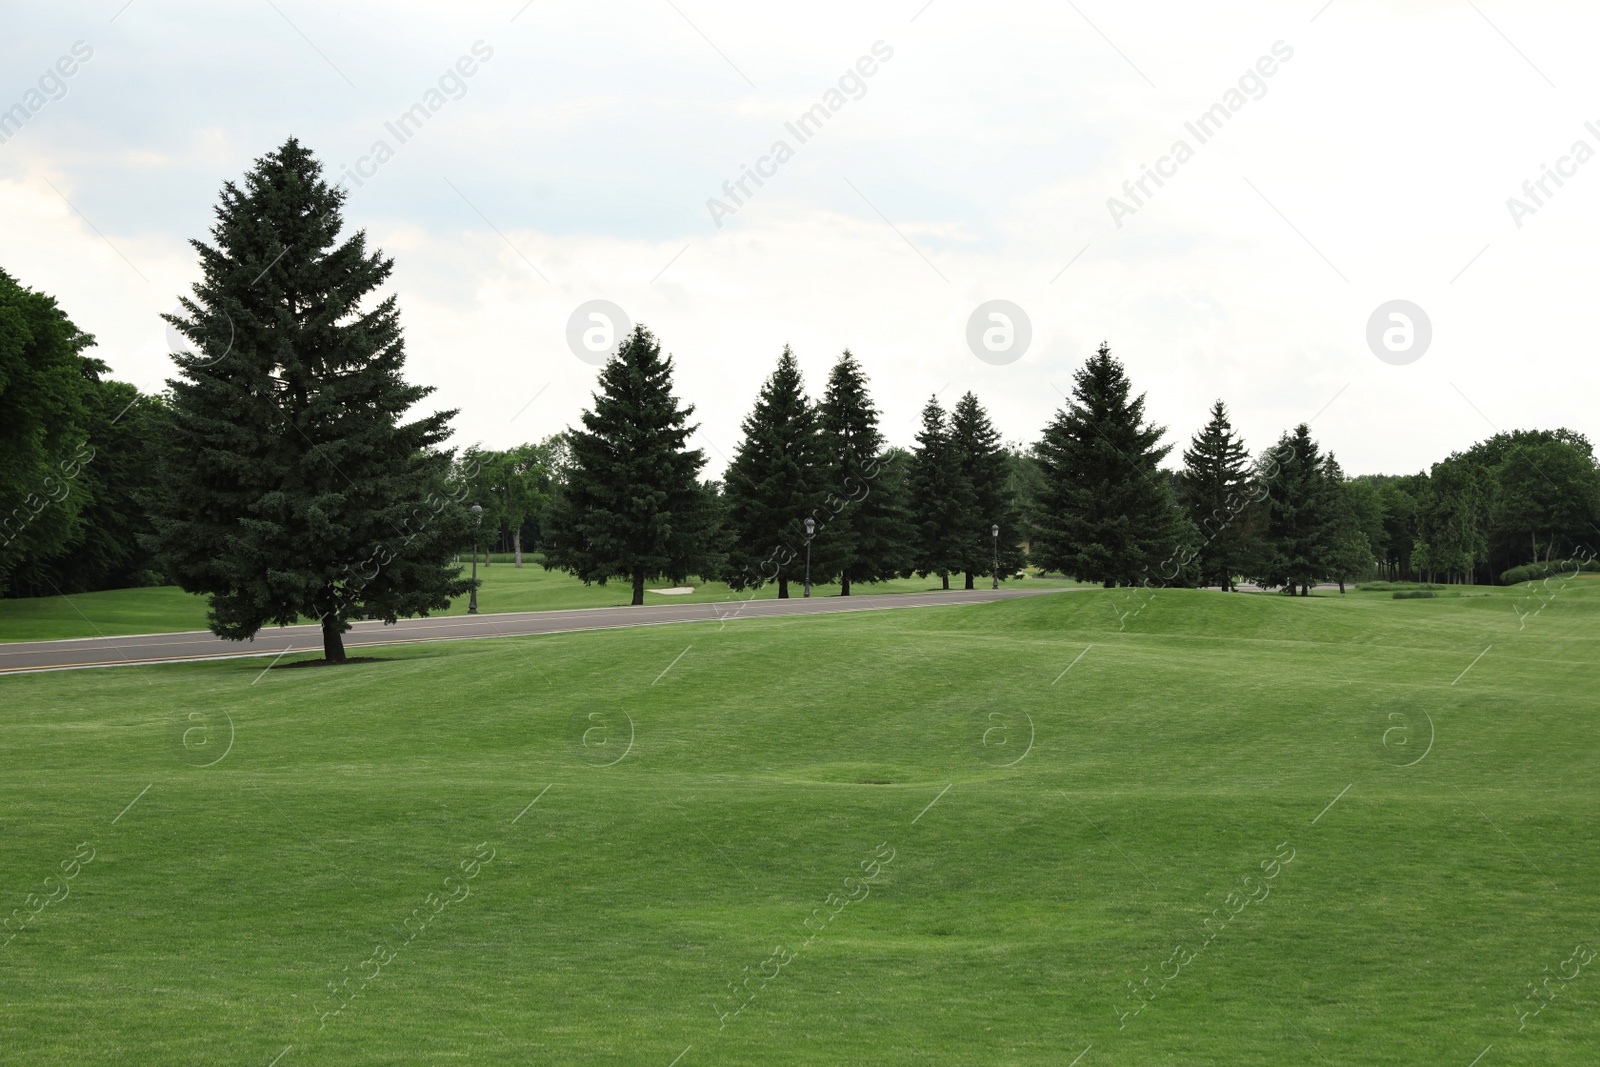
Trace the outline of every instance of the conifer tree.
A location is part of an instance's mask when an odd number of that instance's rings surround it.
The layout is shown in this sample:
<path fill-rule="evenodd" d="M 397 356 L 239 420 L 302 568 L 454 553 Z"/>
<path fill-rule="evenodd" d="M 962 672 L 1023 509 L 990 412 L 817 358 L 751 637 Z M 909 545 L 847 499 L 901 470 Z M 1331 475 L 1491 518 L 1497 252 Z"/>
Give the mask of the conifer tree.
<path fill-rule="evenodd" d="M 1168 477 L 1156 468 L 1171 448 L 1158 444 L 1166 429 L 1144 422 L 1144 397 L 1130 398 L 1131 385 L 1121 364 L 1104 344 L 1075 374 L 1073 396 L 1046 429 L 1037 453 L 1046 480 L 1039 496 L 1034 552 L 1043 567 L 1106 585 L 1169 582 L 1182 568 L 1180 557 L 1193 533 L 1175 502 Z"/>
<path fill-rule="evenodd" d="M 343 634 L 352 619 L 395 619 L 440 610 L 470 587 L 451 558 L 471 537 L 466 512 L 444 493 L 452 456 L 443 449 L 452 410 L 400 421 L 434 390 L 404 381 L 404 341 L 393 294 L 366 307 L 365 301 L 391 277 L 393 261 L 367 248 L 364 230 L 340 240 L 345 191 L 327 185 L 312 154 L 293 138 L 257 161 L 241 186 L 225 182 L 209 244 L 194 240 L 203 278 L 169 321 L 196 349 L 177 355 L 161 495 L 153 504 L 151 545 L 182 589 L 210 596 L 209 626 L 220 637 L 245 641 L 271 622 L 286 626 L 305 617 L 320 619 L 326 661 L 344 661 Z"/>
<path fill-rule="evenodd" d="M 804 573 L 804 555 L 791 549 L 805 540 L 804 521 L 821 504 L 829 474 L 816 406 L 806 397 L 801 372 L 790 348 L 785 346 L 773 373 L 763 385 L 751 414 L 742 423 L 744 436 L 725 474 L 724 487 L 730 540 L 728 578 L 731 588 L 741 589 L 776 580 L 779 598 L 788 598 L 790 580 L 800 580 Z"/>
<path fill-rule="evenodd" d="M 897 464 L 886 462 L 877 411 L 867 391 L 868 380 L 858 360 L 846 349 L 831 371 L 819 414 L 830 480 L 813 547 L 813 580 L 822 575 L 839 578 L 841 595 L 849 596 L 853 583 L 873 583 L 910 573 L 909 521 L 904 502 L 904 485 Z"/>
<path fill-rule="evenodd" d="M 912 454 L 907 487 L 907 501 L 912 521 L 911 533 L 912 563 L 918 575 L 938 575 L 948 590 L 950 573 L 959 571 L 968 558 L 965 549 L 975 523 L 971 487 L 964 476 L 946 415 L 935 398 L 931 396 L 922 413 L 922 425 L 916 437 L 917 446 Z"/>
<path fill-rule="evenodd" d="M 1234 577 L 1245 572 L 1250 562 L 1249 542 L 1254 498 L 1250 476 L 1250 456 L 1242 440 L 1235 435 L 1224 404 L 1219 398 L 1213 405 L 1207 425 L 1193 437 L 1190 448 L 1183 452 L 1184 468 L 1178 475 L 1180 500 L 1201 538 L 1197 554 L 1198 581 L 1203 585 L 1216 585 L 1226 592 L 1235 588 Z"/>
<path fill-rule="evenodd" d="M 600 371 L 600 391 L 594 395 L 594 409 L 582 412 L 583 429 L 569 430 L 567 480 L 556 492 L 544 547 L 544 568 L 564 570 L 587 582 L 605 584 L 609 578 L 626 578 L 632 583 L 632 604 L 643 604 L 645 581 L 664 577 L 674 581 L 718 573 L 723 561 L 717 550 L 719 506 L 714 491 L 697 480 L 706 460 L 702 451 L 685 447 L 695 428 L 687 423 L 694 406 L 682 406 L 672 390 L 673 361 L 645 327 L 639 324 Z"/>
<path fill-rule="evenodd" d="M 1001 578 L 1019 573 L 1026 561 L 1021 545 L 1030 537 L 1022 527 L 1015 486 L 1018 480 L 1013 457 L 1007 452 L 996 429 L 974 394 L 968 391 L 956 404 L 950 419 L 951 438 L 962 480 L 970 493 L 971 519 L 961 546 L 962 561 L 959 569 L 965 570 L 965 588 L 973 589 L 976 575 L 986 575 L 995 569 L 998 544 L 998 572 Z M 997 538 L 990 532 L 995 525 L 1001 528 Z"/>
<path fill-rule="evenodd" d="M 1283 587 L 1288 594 L 1308 595 L 1310 586 L 1332 575 L 1335 538 L 1334 496 L 1329 490 L 1324 456 L 1309 431 L 1309 426 L 1303 423 L 1284 435 L 1263 459 L 1264 517 L 1262 550 L 1256 563 L 1254 581 L 1265 588 Z"/>

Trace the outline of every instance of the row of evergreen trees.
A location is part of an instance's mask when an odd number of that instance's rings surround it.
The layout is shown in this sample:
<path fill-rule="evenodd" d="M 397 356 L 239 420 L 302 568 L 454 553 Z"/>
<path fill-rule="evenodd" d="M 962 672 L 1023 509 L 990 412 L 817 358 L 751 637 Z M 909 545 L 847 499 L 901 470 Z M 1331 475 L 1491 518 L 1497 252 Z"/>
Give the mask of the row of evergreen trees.
<path fill-rule="evenodd" d="M 1600 479 L 1588 441 L 1565 430 L 1502 434 L 1413 477 L 1348 479 L 1301 425 L 1252 460 L 1219 402 L 1176 473 L 1163 469 L 1165 428 L 1150 424 L 1122 366 L 1104 345 L 1076 374 L 1072 393 L 1033 448 L 1008 448 L 970 393 L 947 412 L 930 399 L 911 452 L 886 444 L 862 366 L 847 351 L 833 367 L 820 400 L 808 399 L 793 354 L 785 351 L 757 399 L 723 483 L 702 481 L 705 456 L 689 446 L 692 411 L 673 394 L 671 357 L 640 327 L 602 370 L 593 408 L 560 439 L 499 454 L 448 449 L 450 411 L 416 413 L 431 390 L 405 382 L 403 338 L 394 296 L 378 295 L 394 266 L 359 233 L 341 237 L 344 191 L 328 186 L 313 155 L 292 139 L 223 191 L 209 242 L 195 241 L 203 278 L 168 323 L 190 343 L 163 398 L 103 379 L 104 366 L 86 354 L 91 342 L 50 299 L 0 274 L 0 579 L 14 596 L 164 579 L 210 598 L 211 628 L 242 639 L 273 623 L 320 618 L 329 659 L 343 658 L 341 634 L 352 620 L 428 614 L 467 592 L 457 555 L 475 543 L 473 502 L 492 526 L 536 530 L 545 563 L 591 581 L 628 580 L 638 603 L 647 580 L 725 577 L 739 589 L 773 581 L 781 593 L 806 574 L 852 587 L 910 573 L 942 576 L 1015 575 L 1025 563 L 1109 585 L 1232 585 L 1237 578 L 1304 593 L 1314 582 L 1357 578 L 1376 562 L 1394 577 L 1419 568 L 1465 576 L 1584 552 L 1600 515 Z"/>
<path fill-rule="evenodd" d="M 602 371 L 594 408 L 567 437 L 571 462 L 557 477 L 544 547 L 544 565 L 591 581 L 630 580 L 637 604 L 650 578 L 724 577 L 736 590 L 772 583 L 785 598 L 793 582 L 838 580 L 845 596 L 854 584 L 914 574 L 948 579 L 963 572 L 969 589 L 979 574 L 1017 575 L 1026 563 L 1106 585 L 1211 585 L 1233 590 L 1239 578 L 1305 595 L 1317 582 L 1354 580 L 1376 565 L 1349 480 L 1301 424 L 1254 460 L 1218 400 L 1175 475 L 1163 470 L 1165 428 L 1149 423 L 1122 365 L 1104 344 L 1075 376 L 1074 391 L 1035 448 L 1026 453 L 1008 450 L 976 397 L 968 392 L 948 413 L 930 397 L 911 453 L 885 446 L 863 367 L 847 350 L 832 368 L 820 403 L 808 399 L 796 360 L 787 347 L 760 391 L 722 484 L 699 481 L 705 454 L 688 446 L 692 411 L 672 394 L 672 362 L 646 327 L 638 326 Z"/>
<path fill-rule="evenodd" d="M 1524 563 L 1586 554 L 1600 532 L 1600 477 L 1587 439 L 1566 430 L 1503 433 L 1412 477 L 1349 477 L 1302 423 L 1255 457 L 1234 430 L 1220 399 L 1172 472 L 1164 470 L 1166 428 L 1150 423 L 1123 367 L 1104 344 L 1075 376 L 1073 392 L 1032 449 L 1007 449 L 976 397 L 967 393 L 948 414 L 930 398 L 911 453 L 885 446 L 861 365 L 847 350 L 832 369 L 820 404 L 808 400 L 796 361 L 787 347 L 757 398 L 723 485 L 697 483 L 704 456 L 681 450 L 692 429 L 671 395 L 670 365 L 652 336 L 640 327 L 603 375 L 596 416 L 586 415 L 581 454 L 595 458 L 567 469 L 561 484 L 579 487 L 559 502 L 545 563 L 593 580 L 627 574 L 641 603 L 644 574 L 636 564 L 573 552 L 589 485 L 627 485 L 618 459 L 641 447 L 644 470 L 674 472 L 686 511 L 665 508 L 687 548 L 630 555 L 678 579 L 690 574 L 725 577 L 736 589 L 776 582 L 781 597 L 803 576 L 808 546 L 812 580 L 852 584 L 911 574 L 965 577 L 969 589 L 979 574 L 1016 575 L 1026 564 L 1103 584 L 1237 587 L 1238 580 L 1307 596 L 1312 585 L 1366 578 L 1488 578 Z M 600 525 L 663 521 L 649 508 L 630 519 L 605 509 Z M 656 410 L 675 412 L 674 438 L 644 414 Z M 637 422 L 646 433 L 623 432 Z"/>
<path fill-rule="evenodd" d="M 948 415 L 930 399 L 915 453 L 887 447 L 861 363 L 847 349 L 833 366 L 820 402 L 809 398 L 794 354 L 786 346 L 742 425 L 743 435 L 720 484 L 701 482 L 705 453 L 689 446 L 693 410 L 672 394 L 672 361 L 649 330 L 639 325 L 602 370 L 593 409 L 565 436 L 566 463 L 556 483 L 542 547 L 545 567 L 566 570 L 586 581 L 628 580 L 636 603 L 643 603 L 645 582 L 660 576 L 681 581 L 692 575 L 723 578 L 737 591 L 775 584 L 780 598 L 797 582 L 839 582 L 843 596 L 855 585 L 906 575 L 966 576 L 966 588 L 996 567 L 1011 575 L 1024 566 L 1007 453 L 991 420 L 970 392 Z"/>

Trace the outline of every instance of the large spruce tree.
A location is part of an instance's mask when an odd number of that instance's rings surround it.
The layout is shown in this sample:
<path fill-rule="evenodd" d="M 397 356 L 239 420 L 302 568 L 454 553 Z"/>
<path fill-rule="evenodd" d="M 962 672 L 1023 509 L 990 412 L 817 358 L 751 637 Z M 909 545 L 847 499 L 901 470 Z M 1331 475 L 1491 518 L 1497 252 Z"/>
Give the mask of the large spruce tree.
<path fill-rule="evenodd" d="M 152 546 L 181 588 L 210 597 L 209 626 L 224 639 L 251 639 L 265 625 L 319 619 L 327 661 L 344 661 L 342 634 L 354 619 L 427 615 L 469 589 L 451 558 L 470 538 L 467 514 L 447 493 L 449 411 L 401 420 L 434 390 L 404 381 L 404 344 L 394 295 L 366 303 L 392 273 L 393 261 L 367 248 L 364 230 L 340 240 L 345 192 L 324 182 L 321 165 L 294 138 L 257 161 L 241 186 L 225 182 L 209 244 L 195 240 L 203 278 L 168 320 L 195 348 L 174 356 L 180 377 L 169 381 L 174 411 L 165 444 L 163 492 L 154 503 Z"/>
<path fill-rule="evenodd" d="M 963 471 L 946 414 L 933 396 L 922 410 L 922 424 L 916 436 L 917 445 L 912 453 L 907 485 L 907 504 L 912 520 L 911 552 L 914 571 L 923 576 L 938 575 L 948 590 L 950 573 L 958 572 L 968 560 L 967 546 L 977 522 L 971 486 Z"/>
<path fill-rule="evenodd" d="M 723 486 L 730 542 L 727 580 L 733 589 L 743 589 L 776 580 L 779 598 L 788 598 L 790 579 L 802 580 L 805 569 L 803 552 L 793 551 L 805 541 L 804 518 L 812 516 L 827 490 L 828 471 L 816 406 L 806 397 L 801 373 L 791 349 L 786 345 L 771 376 L 764 382 L 752 411 L 742 424 L 744 435 L 726 472 Z"/>
<path fill-rule="evenodd" d="M 1250 476 L 1251 462 L 1244 442 L 1234 432 L 1224 403 L 1220 399 L 1214 402 L 1208 424 L 1192 438 L 1190 447 L 1183 452 L 1184 467 L 1178 474 L 1179 498 L 1200 536 L 1196 559 L 1200 585 L 1216 585 L 1224 591 L 1233 590 L 1235 576 L 1247 572 L 1251 560 L 1250 547 L 1255 508 Z"/>
<path fill-rule="evenodd" d="M 858 360 L 846 349 L 831 371 L 819 414 L 829 475 L 828 493 L 819 515 L 813 562 L 813 578 L 823 575 L 840 579 L 840 595 L 850 595 L 853 583 L 882 581 L 910 572 L 909 520 L 904 503 L 904 482 L 898 464 L 885 460 L 883 439 L 878 427 L 878 414 L 867 390 L 868 380 Z"/>
<path fill-rule="evenodd" d="M 1042 566 L 1085 580 L 1099 580 L 1106 586 L 1169 582 L 1182 570 L 1182 556 L 1192 534 L 1174 499 L 1168 478 L 1157 466 L 1171 448 L 1160 444 L 1165 428 L 1144 422 L 1144 395 L 1134 398 L 1124 368 L 1104 343 L 1075 375 L 1073 396 L 1047 427 L 1037 453 L 1046 481 L 1038 497 L 1034 552 Z"/>
<path fill-rule="evenodd" d="M 973 589 L 976 576 L 996 569 L 996 554 L 1000 578 L 1019 573 L 1026 561 L 1021 545 L 1030 537 L 1022 527 L 1015 485 L 1018 479 L 1014 461 L 1003 446 L 1000 435 L 974 394 L 969 391 L 955 404 L 950 421 L 950 436 L 962 480 L 970 494 L 971 522 L 961 543 L 961 570 L 965 571 L 965 588 Z M 997 538 L 990 532 L 995 525 L 1001 528 Z"/>
<path fill-rule="evenodd" d="M 687 423 L 694 406 L 681 406 L 672 389 L 673 362 L 650 331 L 639 324 L 600 371 L 600 391 L 594 395 L 594 409 L 582 411 L 583 428 L 569 430 L 567 478 L 554 495 L 544 549 L 544 568 L 564 570 L 587 582 L 606 583 L 609 578 L 625 578 L 632 583 L 632 604 L 643 604 L 645 581 L 660 578 L 681 581 L 692 575 L 709 576 L 720 572 L 723 558 L 716 551 L 719 506 L 712 491 L 697 479 L 706 459 L 700 450 L 685 447 L 695 428 Z"/>

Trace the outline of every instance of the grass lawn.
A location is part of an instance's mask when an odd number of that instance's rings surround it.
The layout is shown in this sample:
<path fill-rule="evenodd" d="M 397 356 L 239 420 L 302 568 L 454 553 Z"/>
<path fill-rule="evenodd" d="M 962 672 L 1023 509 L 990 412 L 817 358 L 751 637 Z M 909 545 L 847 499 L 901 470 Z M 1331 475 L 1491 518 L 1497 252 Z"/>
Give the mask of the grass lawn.
<path fill-rule="evenodd" d="M 0 641 L 22 641 L 206 630 L 206 600 L 170 586 L 0 601 Z M 587 586 L 563 572 L 548 572 L 527 558 L 521 570 L 504 561 L 480 567 L 480 611 L 487 613 L 549 610 L 626 605 L 631 602 L 631 589 L 626 582 Z M 723 582 L 696 584 L 694 593 L 678 595 L 646 594 L 646 603 L 718 601 L 746 598 L 768 599 L 777 597 L 776 586 L 753 592 L 734 593 Z M 938 579 L 911 579 L 855 587 L 854 592 L 875 594 L 925 591 L 942 588 Z M 1066 580 L 1029 578 L 1018 583 L 1028 587 L 1064 587 L 1080 584 Z M 469 601 L 463 596 L 441 615 L 464 615 Z M 837 595 L 837 585 L 814 585 L 813 596 Z M 952 586 L 960 589 L 965 578 L 952 578 Z M 796 598 L 802 593 L 798 583 L 790 591 Z"/>
<path fill-rule="evenodd" d="M 25 930 L 0 932 L 0 1058 L 6 1063 L 450 1064 L 880 1064 L 1197 1065 L 1282 1064 L 1589 1065 L 1600 1062 L 1600 962 L 1581 943 L 1600 948 L 1600 792 L 1595 789 L 1600 578 L 1577 578 L 1536 615 L 1524 589 L 1437 600 L 1093 591 L 983 605 L 392 647 L 375 664 L 263 671 L 258 661 L 20 675 L 0 680 L 0 893 Z"/>

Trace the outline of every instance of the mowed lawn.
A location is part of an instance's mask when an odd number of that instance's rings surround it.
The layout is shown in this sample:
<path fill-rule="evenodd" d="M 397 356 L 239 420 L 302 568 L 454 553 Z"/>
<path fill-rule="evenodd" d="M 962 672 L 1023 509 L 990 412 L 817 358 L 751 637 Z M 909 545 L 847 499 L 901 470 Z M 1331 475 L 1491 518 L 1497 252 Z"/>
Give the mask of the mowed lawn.
<path fill-rule="evenodd" d="M 1600 579 L 1580 578 L 1535 615 L 1526 590 L 1439 600 L 1090 590 L 995 604 L 384 648 L 381 663 L 263 672 L 260 661 L 69 672 L 0 678 L 0 891 L 29 925 L 0 950 L 0 1059 L 9 1064 L 838 1064 L 1259 1064 L 1574 1065 L 1600 1063 L 1600 963 L 1577 945 L 1600 946 L 1600 792 L 1597 787 Z"/>
<path fill-rule="evenodd" d="M 0 642 L 46 640 L 206 630 L 206 598 L 187 594 L 173 585 L 35 598 L 0 600 Z M 553 610 L 628 605 L 631 601 L 631 587 L 625 582 L 586 585 L 563 572 L 548 572 L 528 558 L 520 570 L 506 561 L 479 567 L 481 611 L 486 613 Z M 692 594 L 646 593 L 646 603 L 702 602 L 776 598 L 777 586 L 734 592 L 724 583 L 695 581 Z M 883 594 L 937 590 L 942 587 L 939 579 L 910 578 L 854 587 L 854 593 Z M 1030 588 L 1076 586 L 1072 580 L 1030 578 L 1007 584 Z M 461 597 L 440 615 L 465 615 L 468 597 Z M 819 584 L 813 587 L 813 596 L 837 595 L 837 585 Z M 952 588 L 962 588 L 965 576 L 952 578 Z M 793 584 L 790 595 L 800 597 L 801 584 Z M 989 579 L 983 578 L 980 588 L 988 588 Z"/>

